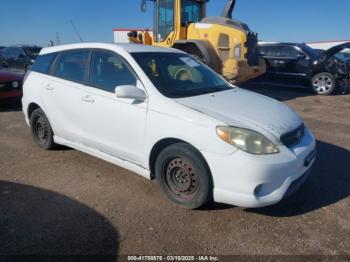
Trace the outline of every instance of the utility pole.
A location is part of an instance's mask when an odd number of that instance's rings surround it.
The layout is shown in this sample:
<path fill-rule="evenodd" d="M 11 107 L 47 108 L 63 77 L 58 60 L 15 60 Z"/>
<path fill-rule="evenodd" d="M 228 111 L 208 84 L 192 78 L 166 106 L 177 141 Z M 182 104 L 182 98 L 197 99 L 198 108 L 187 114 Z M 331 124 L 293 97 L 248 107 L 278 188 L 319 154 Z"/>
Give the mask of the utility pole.
<path fill-rule="evenodd" d="M 56 44 L 57 46 L 60 45 L 60 36 L 59 32 L 56 32 Z"/>

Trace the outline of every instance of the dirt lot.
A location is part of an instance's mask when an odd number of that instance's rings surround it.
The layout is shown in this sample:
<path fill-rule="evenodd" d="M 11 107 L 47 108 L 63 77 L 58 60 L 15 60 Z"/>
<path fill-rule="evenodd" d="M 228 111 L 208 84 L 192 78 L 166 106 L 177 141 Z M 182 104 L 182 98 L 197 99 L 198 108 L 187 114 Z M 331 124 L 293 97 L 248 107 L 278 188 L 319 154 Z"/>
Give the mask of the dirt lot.
<path fill-rule="evenodd" d="M 104 254 L 113 257 L 123 254 L 162 255 L 169 254 L 219 254 L 223 255 L 238 254 L 294 255 L 301 254 L 350 255 L 350 95 L 344 96 L 316 97 L 309 93 L 291 89 L 258 87 L 253 90 L 286 102 L 304 117 L 307 124 L 313 131 L 318 141 L 318 160 L 311 176 L 297 194 L 275 206 L 261 209 L 246 209 L 213 203 L 200 210 L 190 211 L 179 208 L 168 201 L 162 193 L 156 181 L 151 182 L 130 172 L 75 150 L 65 149 L 49 152 L 41 150 L 34 145 L 29 129 L 25 124 L 23 115 L 19 105 L 3 106 L 0 112 L 0 254 L 57 254 L 61 255 L 82 254 Z"/>

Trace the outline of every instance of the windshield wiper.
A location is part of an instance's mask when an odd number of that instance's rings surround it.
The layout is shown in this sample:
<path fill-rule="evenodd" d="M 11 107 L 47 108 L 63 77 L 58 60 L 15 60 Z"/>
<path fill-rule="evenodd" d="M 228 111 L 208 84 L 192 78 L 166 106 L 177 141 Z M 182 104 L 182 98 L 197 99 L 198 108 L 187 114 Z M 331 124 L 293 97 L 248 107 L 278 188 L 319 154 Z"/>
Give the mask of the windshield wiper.
<path fill-rule="evenodd" d="M 178 90 L 166 93 L 171 96 L 175 96 L 178 98 L 185 97 L 202 95 L 206 94 L 219 92 L 227 90 L 230 90 L 230 87 L 227 87 L 224 86 L 220 87 L 214 87 L 198 89 L 192 89 Z"/>
<path fill-rule="evenodd" d="M 198 95 L 206 94 L 211 93 L 221 92 L 222 91 L 229 90 L 229 87 L 212 87 L 208 88 L 196 90 L 193 90 L 196 92 L 192 92 Z"/>

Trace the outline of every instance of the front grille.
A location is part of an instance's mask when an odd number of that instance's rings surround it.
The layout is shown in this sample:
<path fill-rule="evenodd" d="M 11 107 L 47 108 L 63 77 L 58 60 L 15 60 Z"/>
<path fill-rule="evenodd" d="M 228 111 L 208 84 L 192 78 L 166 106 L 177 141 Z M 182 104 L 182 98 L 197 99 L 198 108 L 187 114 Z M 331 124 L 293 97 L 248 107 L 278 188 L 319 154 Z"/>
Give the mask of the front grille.
<path fill-rule="evenodd" d="M 304 135 L 305 128 L 304 124 L 301 124 L 299 127 L 289 132 L 282 135 L 280 139 L 283 144 L 289 148 L 299 143 L 302 139 Z"/>
<path fill-rule="evenodd" d="M 257 66 L 259 65 L 258 48 L 257 49 L 258 42 L 258 38 L 257 34 L 252 32 L 248 32 L 247 35 L 247 41 L 245 44 L 248 50 L 247 57 L 247 61 L 250 66 Z"/>
<path fill-rule="evenodd" d="M 225 34 L 220 34 L 219 36 L 218 47 L 219 51 L 219 55 L 224 64 L 229 57 L 230 49 L 230 40 L 229 35 Z"/>

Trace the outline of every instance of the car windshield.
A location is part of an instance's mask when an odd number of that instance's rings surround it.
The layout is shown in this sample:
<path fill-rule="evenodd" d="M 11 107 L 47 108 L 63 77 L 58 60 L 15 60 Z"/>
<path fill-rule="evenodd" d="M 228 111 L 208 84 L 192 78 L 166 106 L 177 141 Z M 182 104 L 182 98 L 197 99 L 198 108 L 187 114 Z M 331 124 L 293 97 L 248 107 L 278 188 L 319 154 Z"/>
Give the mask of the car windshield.
<path fill-rule="evenodd" d="M 132 53 L 132 55 L 159 91 L 164 95 L 171 98 L 180 98 L 224 91 L 233 88 L 226 81 L 206 66 L 198 62 L 189 55 L 179 53 L 153 52 L 147 53 Z"/>
<path fill-rule="evenodd" d="M 310 58 L 315 59 L 320 58 L 318 57 L 322 56 L 322 53 L 317 51 L 317 50 L 314 49 L 307 45 L 302 45 L 302 49 Z"/>
<path fill-rule="evenodd" d="M 25 51 L 28 56 L 32 58 L 36 58 L 39 54 L 41 50 L 41 48 L 39 47 L 28 47 L 24 48 Z"/>
<path fill-rule="evenodd" d="M 345 49 L 340 52 L 336 54 L 335 55 L 336 58 L 340 60 L 345 62 L 349 62 L 350 60 L 350 49 Z"/>

